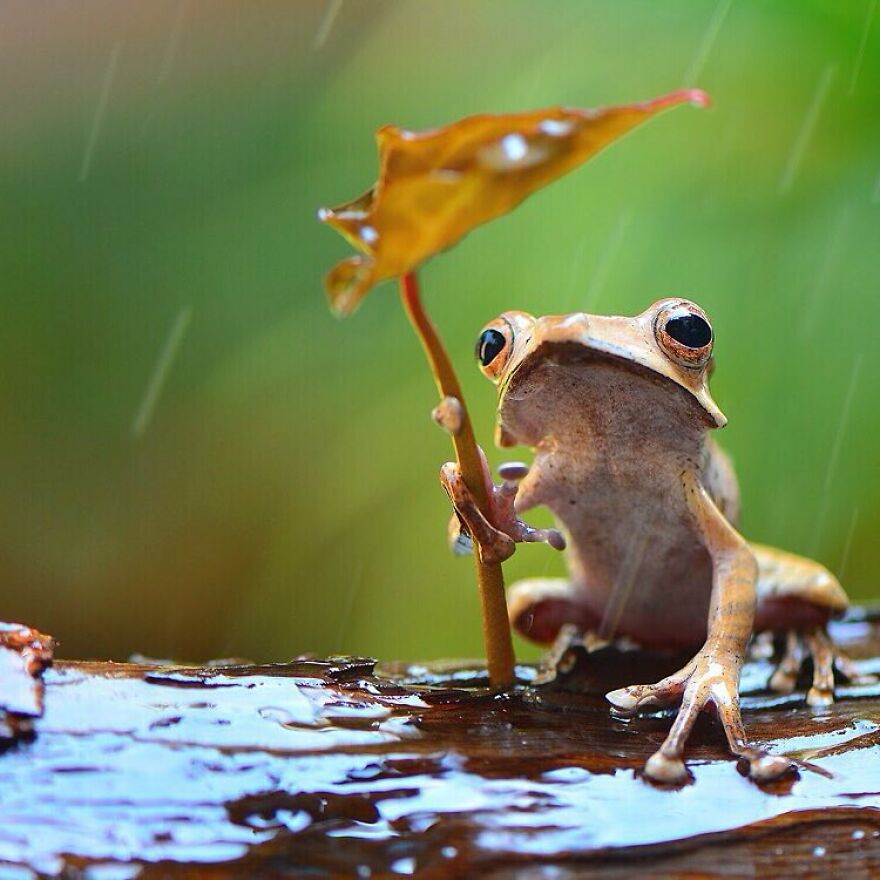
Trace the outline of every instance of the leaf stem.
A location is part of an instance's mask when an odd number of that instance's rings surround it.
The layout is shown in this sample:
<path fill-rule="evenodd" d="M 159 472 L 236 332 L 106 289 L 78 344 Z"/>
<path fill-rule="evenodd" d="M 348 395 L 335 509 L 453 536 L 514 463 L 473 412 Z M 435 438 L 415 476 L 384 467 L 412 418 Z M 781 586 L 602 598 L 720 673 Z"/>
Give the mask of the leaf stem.
<path fill-rule="evenodd" d="M 462 415 L 460 431 L 451 435 L 457 461 L 463 479 L 481 510 L 485 512 L 488 506 L 488 496 L 481 458 L 456 373 L 434 325 L 422 307 L 416 275 L 411 271 L 400 278 L 401 298 L 406 312 L 421 342 L 441 398 L 452 397 L 460 402 Z M 506 687 L 514 681 L 514 657 L 504 589 L 503 573 L 500 563 L 488 564 L 482 562 L 475 550 L 474 557 L 481 604 L 485 646 L 490 681 L 495 686 Z"/>

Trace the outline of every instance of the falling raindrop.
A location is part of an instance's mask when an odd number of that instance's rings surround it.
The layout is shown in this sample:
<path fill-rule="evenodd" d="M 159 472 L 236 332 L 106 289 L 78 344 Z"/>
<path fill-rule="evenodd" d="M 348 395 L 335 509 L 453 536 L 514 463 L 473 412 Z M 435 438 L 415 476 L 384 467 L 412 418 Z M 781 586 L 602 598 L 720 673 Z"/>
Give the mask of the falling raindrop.
<path fill-rule="evenodd" d="M 814 130 L 825 101 L 836 73 L 836 66 L 828 65 L 824 70 L 821 76 L 812 100 L 794 141 L 779 183 L 779 193 L 785 193 L 791 188 Z"/>
<path fill-rule="evenodd" d="M 328 0 L 326 11 L 320 23 L 313 42 L 313 48 L 317 50 L 324 46 L 330 34 L 341 9 L 343 4 L 343 0 Z"/>
<path fill-rule="evenodd" d="M 859 353 L 855 358 L 840 417 L 838 421 L 835 436 L 828 459 L 823 487 L 823 498 L 817 518 L 813 540 L 813 554 L 817 552 L 827 515 L 834 479 L 843 442 L 847 431 L 852 404 L 858 386 L 863 360 L 863 353 Z"/>
<path fill-rule="evenodd" d="M 694 85 L 702 71 L 732 4 L 732 0 L 720 0 L 708 25 L 694 57 L 686 73 L 682 83 L 682 87 L 688 87 Z"/>
<path fill-rule="evenodd" d="M 343 637 L 350 621 L 355 595 L 360 591 L 363 586 L 364 580 L 364 566 L 362 561 L 356 567 L 351 578 L 344 605 L 339 615 L 338 627 L 335 644 L 333 648 L 334 651 L 342 651 Z"/>
<path fill-rule="evenodd" d="M 851 210 L 849 206 L 845 206 L 838 211 L 834 220 L 829 238 L 813 282 L 811 291 L 804 304 L 799 329 L 801 339 L 808 339 L 815 325 L 823 299 L 832 288 L 833 271 L 837 264 L 842 246 L 849 228 Z"/>
<path fill-rule="evenodd" d="M 117 41 L 112 48 L 103 79 L 98 101 L 93 118 L 89 136 L 87 140 L 79 175 L 79 182 L 84 182 L 87 178 L 90 171 L 93 156 L 98 136 L 106 110 L 113 82 L 115 78 L 118 62 L 122 47 L 122 41 Z"/>
<path fill-rule="evenodd" d="M 636 584 L 649 543 L 649 529 L 643 519 L 633 525 L 632 536 L 617 574 L 599 626 L 597 631 L 600 638 L 610 640 L 617 635 L 620 622 Z"/>
<path fill-rule="evenodd" d="M 860 511 L 859 507 L 855 507 L 852 512 L 850 523 L 845 540 L 840 562 L 838 569 L 838 576 L 839 580 L 844 581 L 847 567 L 854 537 L 857 528 Z"/>
<path fill-rule="evenodd" d="M 132 435 L 135 439 L 142 437 L 152 418 L 153 413 L 181 344 L 192 318 L 192 307 L 186 306 L 177 314 L 162 348 L 140 404 L 132 423 L 131 430 Z"/>
<path fill-rule="evenodd" d="M 850 96 L 854 93 L 862 65 L 871 26 L 876 9 L 877 4 L 877 0 L 871 0 L 867 10 L 863 29 L 850 81 L 849 90 Z"/>
<path fill-rule="evenodd" d="M 157 77 L 157 85 L 163 84 L 171 73 L 178 51 L 184 26 L 188 16 L 191 0 L 180 0 L 176 12 L 175 17 Z"/>
<path fill-rule="evenodd" d="M 585 299 L 585 311 L 589 312 L 594 309 L 606 282 L 616 256 L 621 244 L 628 221 L 628 214 L 624 212 L 620 214 L 614 228 L 609 236 L 599 262 L 594 271 Z"/>
<path fill-rule="evenodd" d="M 863 353 L 859 353 L 855 358 L 835 438 L 829 460 L 825 478 L 825 492 L 830 492 L 838 461 L 842 444 L 848 424 L 852 403 L 858 384 L 863 361 Z"/>

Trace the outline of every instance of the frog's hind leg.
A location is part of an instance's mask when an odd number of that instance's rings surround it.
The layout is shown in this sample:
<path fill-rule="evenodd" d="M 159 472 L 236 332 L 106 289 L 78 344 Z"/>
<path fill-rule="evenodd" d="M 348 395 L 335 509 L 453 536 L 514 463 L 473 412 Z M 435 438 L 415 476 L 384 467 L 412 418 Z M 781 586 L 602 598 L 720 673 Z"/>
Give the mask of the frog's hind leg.
<path fill-rule="evenodd" d="M 831 705 L 834 701 L 835 671 L 853 685 L 876 684 L 877 676 L 861 674 L 852 659 L 834 645 L 825 627 L 821 626 L 809 631 L 788 630 L 785 635 L 785 645 L 782 657 L 768 683 L 772 691 L 787 695 L 794 691 L 803 664 L 811 657 L 813 665 L 813 679 L 805 701 L 810 705 L 817 707 Z"/>
<path fill-rule="evenodd" d="M 771 689 L 778 693 L 789 694 L 793 692 L 796 686 L 800 671 L 804 661 L 803 641 L 799 633 L 795 630 L 788 630 L 785 634 L 785 643 L 782 655 L 768 684 Z M 766 629 L 762 635 L 766 633 L 773 635 Z"/>
<path fill-rule="evenodd" d="M 688 503 L 713 562 L 713 582 L 706 642 L 690 662 L 673 675 L 653 684 L 624 687 L 606 694 L 606 698 L 619 714 L 630 715 L 645 707 L 664 706 L 680 701 L 680 708 L 665 740 L 645 764 L 645 775 L 660 783 L 682 784 L 688 780 L 688 773 L 683 760 L 685 743 L 701 710 L 714 706 L 723 727 L 731 751 L 748 762 L 750 778 L 762 782 L 777 778 L 791 771 L 794 766 L 790 759 L 770 754 L 750 743 L 745 736 L 739 706 L 739 678 L 750 637 L 753 632 L 758 566 L 754 555 L 740 534 L 735 531 L 704 487 L 688 472 L 681 479 Z"/>
<path fill-rule="evenodd" d="M 606 695 L 618 713 L 626 717 L 645 707 L 668 706 L 680 701 L 681 708 L 665 740 L 658 751 L 646 762 L 645 771 L 649 777 L 661 783 L 682 784 L 688 779 L 683 759 L 685 743 L 702 708 L 708 702 L 713 703 L 731 753 L 748 763 L 750 778 L 761 783 L 778 778 L 793 769 L 792 760 L 771 753 L 752 744 L 746 737 L 737 694 L 731 682 L 726 683 L 714 670 L 710 677 L 700 673 L 699 655 L 677 672 L 655 684 L 623 688 Z"/>
<path fill-rule="evenodd" d="M 861 675 L 851 660 L 834 645 L 827 632 L 827 622 L 831 617 L 843 612 L 848 604 L 846 595 L 836 578 L 825 568 L 814 561 L 768 547 L 752 545 L 759 567 L 757 591 L 758 601 L 755 631 L 785 633 L 785 646 L 776 670 L 769 681 L 769 687 L 779 693 L 788 694 L 794 691 L 802 667 L 808 658 L 813 660 L 813 681 L 807 695 L 807 704 L 814 706 L 826 706 L 834 701 L 834 670 L 855 684 L 874 683 L 875 677 Z"/>
<path fill-rule="evenodd" d="M 807 703 L 812 706 L 830 705 L 834 700 L 834 672 L 835 648 L 826 630 L 822 628 L 804 635 L 808 649 L 812 656 L 814 665 L 813 682 L 807 696 Z"/>
<path fill-rule="evenodd" d="M 508 594 L 508 607 L 511 624 L 516 631 L 531 641 L 550 646 L 548 652 L 541 658 L 534 684 L 538 685 L 549 684 L 574 669 L 580 650 L 592 651 L 608 643 L 597 636 L 599 617 L 585 605 L 583 591 L 564 578 L 532 578 L 513 583 Z"/>
<path fill-rule="evenodd" d="M 563 641 L 570 644 L 574 633 L 586 634 L 599 628 L 600 617 L 585 604 L 583 591 L 565 578 L 532 578 L 515 582 L 508 590 L 508 608 L 511 625 L 521 635 L 533 642 L 560 647 Z"/>

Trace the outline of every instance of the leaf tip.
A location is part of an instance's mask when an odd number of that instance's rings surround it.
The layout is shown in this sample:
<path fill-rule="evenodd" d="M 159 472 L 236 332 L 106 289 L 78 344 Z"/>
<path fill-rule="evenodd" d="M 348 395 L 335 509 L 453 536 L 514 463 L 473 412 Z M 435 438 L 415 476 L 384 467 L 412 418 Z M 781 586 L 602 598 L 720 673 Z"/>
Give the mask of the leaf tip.
<path fill-rule="evenodd" d="M 693 106 L 704 108 L 708 108 L 712 106 L 712 100 L 710 95 L 706 91 L 696 88 L 682 90 L 682 94 L 684 99 Z"/>
<path fill-rule="evenodd" d="M 702 108 L 711 107 L 711 97 L 704 91 L 697 88 L 688 89 L 681 89 L 643 103 L 642 107 L 651 111 L 658 111 L 685 103 Z"/>
<path fill-rule="evenodd" d="M 345 317 L 353 313 L 366 293 L 375 282 L 373 276 L 373 260 L 364 256 L 353 256 L 343 260 L 333 267 L 325 277 L 325 286 L 331 311 L 337 317 Z"/>

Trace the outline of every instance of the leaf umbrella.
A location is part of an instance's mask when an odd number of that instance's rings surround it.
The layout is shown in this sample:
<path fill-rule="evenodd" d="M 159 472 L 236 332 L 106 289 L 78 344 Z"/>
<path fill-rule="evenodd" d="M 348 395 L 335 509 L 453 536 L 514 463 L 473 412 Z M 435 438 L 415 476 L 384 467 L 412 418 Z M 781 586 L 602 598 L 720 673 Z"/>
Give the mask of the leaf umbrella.
<path fill-rule="evenodd" d="M 462 478 L 484 514 L 491 520 L 489 491 L 480 455 L 455 371 L 433 324 L 422 307 L 415 271 L 422 262 L 451 246 L 476 227 L 510 211 L 533 192 L 574 169 L 616 139 L 664 109 L 685 103 L 706 107 L 709 98 L 703 91 L 690 89 L 677 91 L 645 102 L 594 109 L 553 108 L 509 114 L 479 114 L 428 131 L 414 132 L 387 125 L 376 132 L 379 155 L 379 175 L 376 183 L 362 196 L 333 208 L 321 208 L 318 218 L 338 231 L 361 253 L 342 260 L 326 275 L 326 288 L 332 310 L 340 316 L 351 314 L 375 284 L 398 277 L 403 304 L 424 349 L 444 405 L 456 412 L 451 436 Z M 492 684 L 503 687 L 513 682 L 514 660 L 500 563 L 485 561 L 475 552 L 489 674 Z"/>

